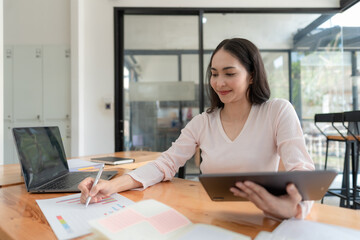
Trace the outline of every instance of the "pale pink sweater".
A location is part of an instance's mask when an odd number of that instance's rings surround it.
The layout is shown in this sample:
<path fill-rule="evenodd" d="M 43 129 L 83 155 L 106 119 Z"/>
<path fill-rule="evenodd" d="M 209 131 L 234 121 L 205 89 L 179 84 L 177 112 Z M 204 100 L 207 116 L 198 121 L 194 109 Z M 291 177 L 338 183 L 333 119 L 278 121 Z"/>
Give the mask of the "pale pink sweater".
<path fill-rule="evenodd" d="M 172 179 L 180 167 L 184 165 L 194 154 L 197 146 L 201 149 L 202 162 L 200 168 L 203 174 L 215 173 L 260 172 L 278 170 L 280 158 L 284 164 L 286 171 L 303 170 L 314 170 L 314 164 L 306 149 L 303 133 L 297 115 L 292 106 L 288 101 L 281 99 L 272 99 L 260 105 L 253 105 L 247 120 L 241 132 L 233 142 L 228 138 L 223 129 L 220 118 L 220 109 L 215 110 L 213 113 L 203 113 L 196 116 L 191 120 L 181 132 L 180 136 L 167 151 L 163 152 L 159 158 L 152 162 L 129 173 L 134 179 L 142 183 L 144 189 L 158 182 Z M 302 217 L 304 218 L 310 210 L 313 202 L 302 202 Z"/>

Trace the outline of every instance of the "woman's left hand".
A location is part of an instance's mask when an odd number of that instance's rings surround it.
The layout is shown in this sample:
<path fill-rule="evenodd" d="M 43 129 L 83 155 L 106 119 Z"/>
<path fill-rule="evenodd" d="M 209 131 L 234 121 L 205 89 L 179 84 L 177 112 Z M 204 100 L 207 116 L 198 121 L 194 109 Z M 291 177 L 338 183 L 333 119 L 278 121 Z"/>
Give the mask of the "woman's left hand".
<path fill-rule="evenodd" d="M 261 186 L 250 181 L 246 181 L 244 182 L 237 182 L 235 187 L 237 188 L 233 187 L 229 190 L 234 193 L 235 196 L 246 198 L 252 202 L 260 209 L 266 214 L 278 218 L 283 219 L 287 219 L 292 217 L 301 218 L 301 209 L 300 202 L 302 198 L 300 194 L 294 184 L 288 184 L 286 188 L 287 194 L 280 196 L 275 196 L 269 193 L 266 189 Z"/>

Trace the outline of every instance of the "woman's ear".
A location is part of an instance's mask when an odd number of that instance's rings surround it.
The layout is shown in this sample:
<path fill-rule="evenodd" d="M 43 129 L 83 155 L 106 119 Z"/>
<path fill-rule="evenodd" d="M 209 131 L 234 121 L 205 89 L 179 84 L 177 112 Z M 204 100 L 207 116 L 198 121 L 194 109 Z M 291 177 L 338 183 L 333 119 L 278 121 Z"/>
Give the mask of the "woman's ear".
<path fill-rule="evenodd" d="M 254 73 L 253 71 L 250 75 L 249 84 L 253 84 L 253 81 Z"/>

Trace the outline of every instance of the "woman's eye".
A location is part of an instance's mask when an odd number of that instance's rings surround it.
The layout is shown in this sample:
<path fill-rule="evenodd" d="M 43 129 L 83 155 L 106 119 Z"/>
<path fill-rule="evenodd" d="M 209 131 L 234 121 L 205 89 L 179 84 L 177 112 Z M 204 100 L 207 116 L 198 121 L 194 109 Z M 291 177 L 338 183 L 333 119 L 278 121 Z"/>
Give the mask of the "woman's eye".
<path fill-rule="evenodd" d="M 227 76 L 231 76 L 235 75 L 235 73 L 226 73 Z"/>
<path fill-rule="evenodd" d="M 215 73 L 211 73 L 211 76 L 214 77 L 218 76 L 219 75 Z"/>

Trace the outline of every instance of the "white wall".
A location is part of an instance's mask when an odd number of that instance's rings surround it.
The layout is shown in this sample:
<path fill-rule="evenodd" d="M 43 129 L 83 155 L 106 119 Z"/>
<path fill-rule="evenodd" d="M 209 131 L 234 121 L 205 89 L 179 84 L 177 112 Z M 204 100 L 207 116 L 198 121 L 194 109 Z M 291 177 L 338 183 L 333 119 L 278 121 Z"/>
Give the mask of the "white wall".
<path fill-rule="evenodd" d="M 3 97 L 1 97 L 0 100 L 0 115 L 1 119 L 0 130 L 0 165 L 4 163 L 4 132 L 3 115 L 3 111 L 4 107 L 3 102 Z M 3 8 L 3 0 L 0 0 L 0 55 L 3 56 Z M 0 60 L 0 96 L 4 96 L 3 91 L 4 93 L 3 85 L 4 87 L 3 80 L 3 57 L 1 57 Z"/>
<path fill-rule="evenodd" d="M 46 45 L 70 45 L 70 0 L 4 0 L 4 45 L 37 45 L 41 44 Z"/>
<path fill-rule="evenodd" d="M 78 36 L 79 46 L 79 73 L 80 81 L 79 88 L 81 85 L 79 100 L 81 105 L 79 105 L 80 114 L 78 117 L 79 133 L 79 151 L 74 150 L 71 154 L 81 156 L 95 154 L 114 152 L 114 112 L 105 110 L 104 105 L 103 98 L 109 97 L 112 98 L 114 94 L 114 72 L 113 11 L 113 5 L 112 1 L 83 0 L 78 0 L 79 6 L 77 17 L 79 25 Z M 74 121 L 77 117 L 73 115 Z M 73 45 L 72 50 L 76 51 Z M 73 143 L 72 148 L 75 148 Z"/>
<path fill-rule="evenodd" d="M 83 85 L 84 80 L 83 75 L 83 62 L 81 56 L 83 56 L 83 44 L 79 43 L 83 41 L 83 28 L 78 27 L 82 24 L 83 15 L 82 6 L 83 1 L 73 0 L 71 3 L 71 22 L 71 50 L 72 54 L 71 69 L 71 116 L 72 116 L 71 123 L 71 156 L 79 156 L 79 153 L 84 153 L 84 142 L 83 138 L 84 128 L 82 124 L 83 120 L 84 113 L 84 108 L 79 107 L 83 105 L 83 94 L 84 90 Z"/>
<path fill-rule="evenodd" d="M 129 7 L 209 7 L 222 7 L 255 8 L 296 8 L 306 8 L 310 7 L 317 8 L 333 8 L 339 7 L 340 0 L 273 0 L 232 0 L 222 0 L 220 1 L 210 0 L 151 0 L 153 1 L 146 0 L 106 0 L 116 6 Z M 89 0 L 90 2 L 94 0 Z M 102 2 L 106 2 L 105 0 Z"/>

